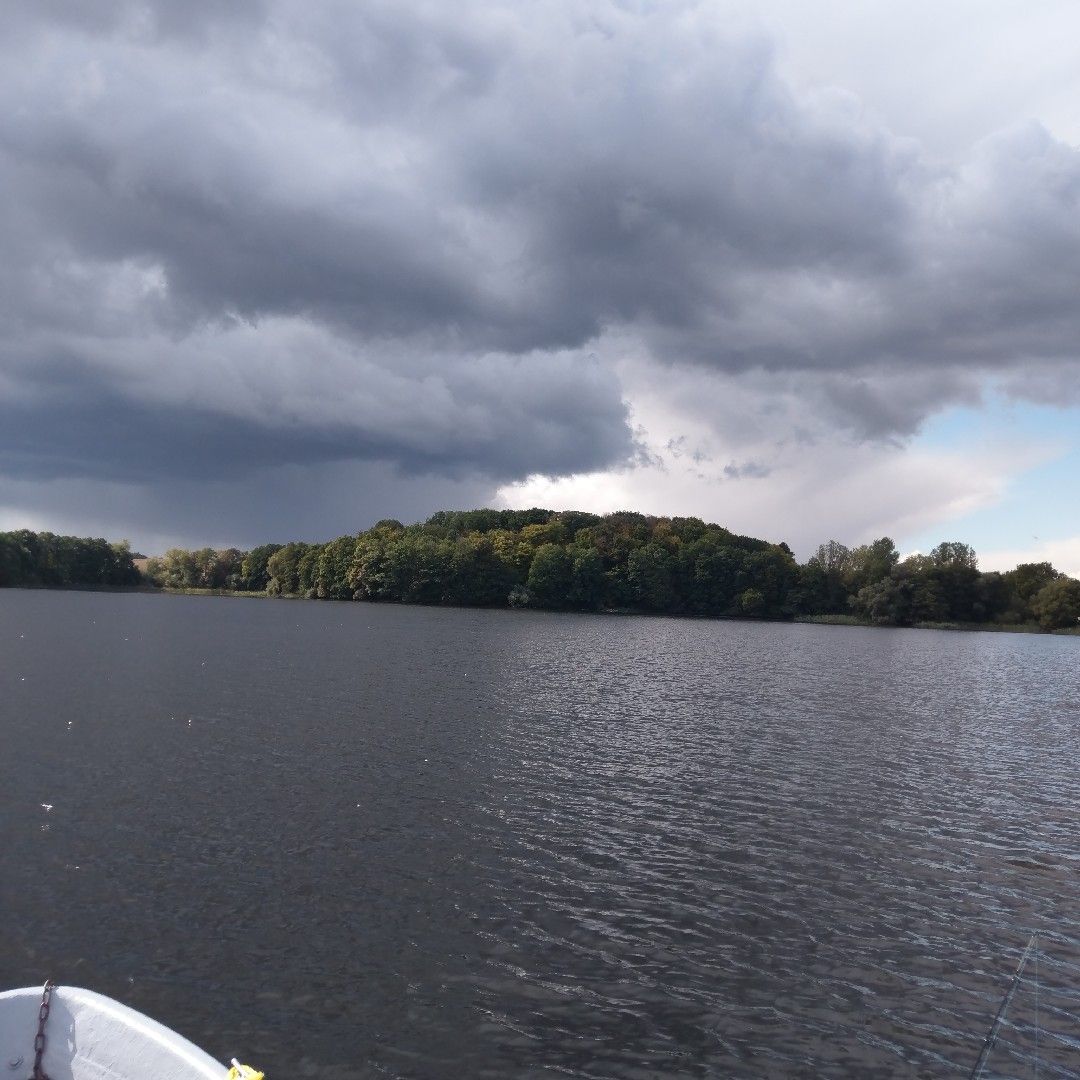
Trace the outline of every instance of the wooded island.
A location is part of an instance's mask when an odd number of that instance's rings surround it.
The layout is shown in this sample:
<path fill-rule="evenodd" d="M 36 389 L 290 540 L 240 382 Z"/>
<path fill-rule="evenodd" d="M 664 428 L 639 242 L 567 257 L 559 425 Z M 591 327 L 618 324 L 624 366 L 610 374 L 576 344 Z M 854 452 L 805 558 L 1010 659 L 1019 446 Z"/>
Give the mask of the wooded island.
<path fill-rule="evenodd" d="M 739 535 L 696 518 L 664 518 L 626 512 L 602 515 L 571 511 L 482 509 L 440 512 L 418 525 L 384 519 L 362 533 L 323 543 L 266 544 L 246 552 L 238 549 L 169 550 L 163 557 L 136 561 L 127 545 L 20 530 L 0 534 L 0 586 L 152 586 L 180 590 L 200 589 L 324 599 L 490 607 L 521 607 L 581 611 L 614 611 L 781 619 L 802 618 L 890 625 L 943 624 L 990 624 L 1005 627 L 1036 623 L 1045 630 L 1076 628 L 1080 619 L 1080 582 L 1043 563 L 1023 564 L 1006 573 L 978 571 L 976 554 L 966 543 L 944 542 L 928 553 L 902 558 L 888 536 L 852 549 L 832 540 L 800 565 L 787 545 Z"/>

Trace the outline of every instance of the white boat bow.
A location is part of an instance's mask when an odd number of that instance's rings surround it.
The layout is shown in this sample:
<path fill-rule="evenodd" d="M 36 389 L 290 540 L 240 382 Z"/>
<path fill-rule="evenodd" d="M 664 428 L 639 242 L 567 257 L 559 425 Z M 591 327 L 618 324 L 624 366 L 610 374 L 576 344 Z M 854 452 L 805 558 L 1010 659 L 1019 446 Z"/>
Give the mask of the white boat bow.
<path fill-rule="evenodd" d="M 116 1001 L 86 989 L 60 985 L 52 990 L 45 1030 L 45 1048 L 40 1067 L 50 1080 L 224 1080 L 231 1071 L 191 1042 L 156 1021 Z M 0 993 L 0 1077 L 15 1080 L 28 1080 L 33 1074 L 39 1011 L 42 1001 L 42 987 L 18 989 Z"/>

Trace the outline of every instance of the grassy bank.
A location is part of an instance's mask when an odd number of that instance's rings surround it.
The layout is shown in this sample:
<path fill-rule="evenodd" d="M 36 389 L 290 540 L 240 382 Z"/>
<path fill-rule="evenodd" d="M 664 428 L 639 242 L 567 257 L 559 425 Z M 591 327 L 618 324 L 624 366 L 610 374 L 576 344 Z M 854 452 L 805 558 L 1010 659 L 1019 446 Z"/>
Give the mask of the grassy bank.
<path fill-rule="evenodd" d="M 1042 634 L 1051 632 L 1044 629 L 1035 623 L 1019 623 L 1013 624 L 985 623 L 943 622 L 926 621 L 913 623 L 914 628 L 953 631 L 975 631 Z"/>
<path fill-rule="evenodd" d="M 1035 623 L 952 622 L 919 621 L 907 628 L 950 631 L 1035 634 L 1052 634 L 1068 636 L 1080 636 L 1080 627 L 1054 630 L 1047 630 Z M 823 615 L 802 615 L 794 617 L 793 622 L 826 625 L 896 628 L 890 623 L 876 623 L 853 615 L 843 614 L 825 614 Z"/>
<path fill-rule="evenodd" d="M 176 595 L 209 596 L 236 597 L 246 597 L 267 598 L 270 594 L 265 591 L 245 591 L 224 589 L 196 588 L 155 587 L 147 591 Z M 285 597 L 293 599 L 300 599 L 297 597 Z"/>
<path fill-rule="evenodd" d="M 266 591 L 195 588 L 160 587 L 151 584 L 133 586 L 75 585 L 26 585 L 17 587 L 53 591 L 81 591 L 178 595 L 299 600 L 306 598 L 293 594 L 272 594 Z M 627 608 L 600 609 L 596 614 L 626 616 L 673 617 L 703 619 L 714 621 L 780 622 L 872 628 L 898 628 L 890 624 L 873 622 L 855 615 L 841 614 L 799 615 L 789 620 L 730 616 L 666 615 Z M 906 628 L 952 631 L 1037 634 L 1080 637 L 1080 626 L 1053 630 L 1046 630 L 1034 623 L 1015 624 L 923 621 Z M 403 606 L 449 606 L 437 605 L 407 604 Z"/>
<path fill-rule="evenodd" d="M 875 624 L 868 620 L 858 616 L 846 614 L 823 614 L 819 615 L 800 615 L 794 617 L 793 622 L 814 624 L 869 627 Z"/>
<path fill-rule="evenodd" d="M 942 622 L 918 622 L 907 628 L 955 631 L 1042 634 L 1049 633 L 1070 636 L 1080 636 L 1080 627 L 1060 630 L 1048 631 L 1033 623 L 1015 624 Z M 822 615 L 799 615 L 790 620 L 776 620 L 720 616 L 710 620 L 758 622 L 769 621 L 790 621 L 798 623 L 876 628 L 896 628 L 889 624 L 877 623 L 853 615 L 841 614 L 826 614 Z M 144 589 L 139 591 L 153 591 L 177 595 L 272 598 L 281 599 L 300 600 L 306 598 L 295 595 L 283 594 L 270 594 L 265 591 L 242 591 L 222 589 L 192 588 L 172 588 Z M 640 611 L 626 608 L 601 609 L 597 614 L 624 616 L 644 616 L 655 617 L 656 613 Z M 447 605 L 417 605 L 407 604 L 403 606 L 436 606 L 443 607 Z M 701 616 L 666 616 L 672 617 L 709 618 Z"/>

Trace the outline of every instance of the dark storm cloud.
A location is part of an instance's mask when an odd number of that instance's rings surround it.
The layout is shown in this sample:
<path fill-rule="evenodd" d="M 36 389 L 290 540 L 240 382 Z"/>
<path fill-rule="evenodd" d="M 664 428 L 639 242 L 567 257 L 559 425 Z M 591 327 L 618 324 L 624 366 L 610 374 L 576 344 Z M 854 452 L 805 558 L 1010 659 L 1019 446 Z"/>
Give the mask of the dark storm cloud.
<path fill-rule="evenodd" d="M 424 519 L 437 506 L 481 506 L 492 499 L 491 486 L 478 481 L 403 475 L 395 467 L 379 462 L 351 461 L 261 468 L 249 473 L 240 484 L 231 478 L 200 477 L 196 480 L 167 476 L 149 482 L 76 479 L 34 480 L 0 479 L 0 505 L 20 507 L 20 514 L 10 526 L 50 527 L 53 531 L 129 539 L 137 550 L 158 554 L 172 546 L 252 547 L 267 542 L 318 541 L 355 532 L 387 517 L 408 521 Z"/>
<path fill-rule="evenodd" d="M 761 377 L 802 393 L 816 420 L 874 438 L 909 433 L 943 400 L 969 400 L 988 371 L 1023 393 L 1025 364 L 1074 385 L 1080 325 L 1080 155 L 1034 125 L 1000 134 L 946 169 L 872 122 L 843 94 L 796 95 L 777 74 L 767 42 L 730 39 L 712 6 L 677 2 L 653 9 L 604 2 L 300 4 L 289 0 L 74 4 L 51 0 L 20 9 L 3 48 L 0 172 L 5 249 L 0 259 L 0 471 L 16 477 L 209 478 L 292 464 L 380 460 L 407 471 L 504 481 L 539 472 L 559 475 L 619 465 L 636 449 L 614 363 L 624 356 Z"/>
<path fill-rule="evenodd" d="M 3 471 L 12 478 L 181 479 L 240 477 L 258 467 L 365 459 L 392 461 L 402 473 L 437 473 L 449 477 L 484 476 L 493 481 L 508 480 L 536 471 L 558 475 L 624 458 L 630 446 L 618 384 L 609 372 L 585 358 L 550 355 L 541 358 L 479 355 L 467 359 L 426 357 L 430 370 L 409 371 L 409 361 L 381 354 L 371 359 L 341 345 L 339 338 L 291 323 L 276 322 L 258 327 L 217 328 L 171 342 L 160 336 L 141 339 L 135 347 L 111 342 L 106 365 L 98 352 L 32 352 L 10 367 L 18 392 L 0 396 L 0 429 L 3 433 Z M 145 348 L 166 370 L 146 378 L 142 366 Z"/>
<path fill-rule="evenodd" d="M 8 121 L 6 134 L 29 205 L 83 256 L 106 260 L 146 257 L 163 266 L 174 301 L 199 316 L 306 313 L 361 334 L 453 333 L 464 348 L 527 349 L 582 346 L 608 325 L 639 322 L 697 337 L 715 317 L 739 308 L 746 274 L 805 269 L 873 274 L 902 262 L 907 207 L 902 189 L 913 155 L 880 135 L 803 112 L 774 75 L 766 49 L 697 36 L 698 25 L 610 11 L 611 28 L 552 18 L 501 26 L 495 7 L 437 18 L 421 8 L 376 5 L 335 9 L 337 20 L 312 27 L 282 6 L 249 48 L 165 49 L 153 78 L 122 46 L 81 107 L 69 108 L 70 87 L 36 85 L 51 122 L 42 126 L 36 109 Z M 296 45 L 280 62 L 308 60 L 316 70 L 291 88 L 286 71 L 268 86 L 256 66 L 285 34 L 314 52 L 317 62 Z M 741 350 L 752 365 L 768 344 L 755 342 Z M 203 83 L 224 78 L 225 85 L 208 95 Z"/>

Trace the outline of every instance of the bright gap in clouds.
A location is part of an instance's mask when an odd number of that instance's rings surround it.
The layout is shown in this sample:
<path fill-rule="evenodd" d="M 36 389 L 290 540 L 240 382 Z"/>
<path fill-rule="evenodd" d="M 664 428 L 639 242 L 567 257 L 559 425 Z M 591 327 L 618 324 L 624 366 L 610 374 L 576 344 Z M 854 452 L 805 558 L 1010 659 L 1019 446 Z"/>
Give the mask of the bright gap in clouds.
<path fill-rule="evenodd" d="M 1025 447 L 1027 469 L 1005 475 L 999 497 L 971 511 L 902 537 L 904 550 L 926 550 L 942 539 L 960 539 L 975 548 L 982 570 L 1007 570 L 1022 562 L 1050 561 L 1059 570 L 1080 578 L 1080 505 L 1075 498 L 1077 478 L 1080 474 L 1080 408 L 1029 404 L 992 394 L 982 409 L 956 409 L 930 422 L 917 444 L 933 454 L 965 454 L 974 457 L 1000 447 Z"/>
<path fill-rule="evenodd" d="M 731 380 L 693 378 L 671 371 L 659 377 L 643 368 L 624 367 L 622 376 L 640 392 L 631 405 L 643 451 L 638 462 L 626 468 L 559 478 L 538 476 L 500 488 L 496 504 L 519 508 L 538 505 L 559 509 L 588 508 L 598 512 L 621 510 L 701 517 L 742 533 L 788 543 L 801 560 L 830 538 L 853 546 L 889 534 L 903 550 L 927 549 L 942 540 L 960 538 L 988 551 L 1013 545 L 1017 537 L 1000 527 L 1015 513 L 1011 502 L 1022 478 L 1068 467 L 1058 463 L 1065 443 L 1036 433 L 1033 407 L 1015 410 L 1030 420 L 1006 425 L 1003 405 L 984 413 L 976 408 L 948 412 L 912 441 L 866 441 L 834 433 L 805 415 L 799 391 L 774 389 L 770 395 Z M 1027 496 L 1035 513 L 1049 513 L 1036 487 Z"/>
<path fill-rule="evenodd" d="M 964 451 L 928 451 L 918 448 L 863 447 L 857 454 L 848 446 L 829 446 L 778 453 L 767 477 L 748 475 L 725 475 L 722 470 L 703 476 L 696 467 L 662 451 L 656 464 L 619 471 L 558 478 L 535 477 L 500 489 L 495 505 L 522 508 L 538 505 L 559 509 L 588 507 L 597 512 L 632 510 L 672 516 L 694 516 L 718 523 L 736 532 L 788 543 L 803 561 L 822 543 L 834 538 L 852 546 L 888 534 L 907 551 L 919 548 L 922 535 L 936 536 L 934 543 L 958 532 L 954 525 L 982 507 L 997 504 L 1020 469 L 1011 451 L 976 456 Z"/>
<path fill-rule="evenodd" d="M 777 42 L 779 62 L 796 85 L 811 90 L 832 86 L 854 93 L 898 135 L 916 137 L 929 152 L 948 159 L 999 129 L 1036 118 L 1067 143 L 1080 144 L 1080 117 L 1076 109 L 1077 72 L 1075 34 L 1068 30 L 1077 12 L 1074 0 L 1040 0 L 1039 5 L 1010 0 L 908 0 L 902 4 L 891 0 L 817 0 L 755 0 L 752 5 L 735 5 L 751 24 L 759 26 Z"/>

